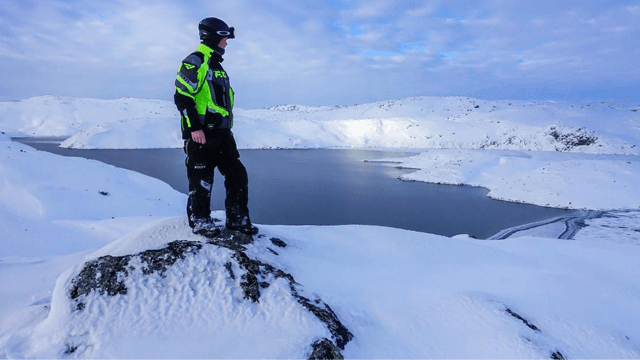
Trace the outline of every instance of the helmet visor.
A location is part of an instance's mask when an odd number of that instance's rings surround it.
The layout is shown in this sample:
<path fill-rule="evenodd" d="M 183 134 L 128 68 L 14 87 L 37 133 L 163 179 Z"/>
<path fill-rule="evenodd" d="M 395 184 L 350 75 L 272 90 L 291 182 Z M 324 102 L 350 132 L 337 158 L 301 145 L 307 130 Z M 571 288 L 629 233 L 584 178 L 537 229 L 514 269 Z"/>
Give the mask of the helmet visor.
<path fill-rule="evenodd" d="M 227 37 L 231 39 L 234 39 L 235 37 L 235 28 L 233 27 L 231 27 L 226 30 L 220 30 L 216 31 L 216 34 L 221 35 L 219 36 Z"/>

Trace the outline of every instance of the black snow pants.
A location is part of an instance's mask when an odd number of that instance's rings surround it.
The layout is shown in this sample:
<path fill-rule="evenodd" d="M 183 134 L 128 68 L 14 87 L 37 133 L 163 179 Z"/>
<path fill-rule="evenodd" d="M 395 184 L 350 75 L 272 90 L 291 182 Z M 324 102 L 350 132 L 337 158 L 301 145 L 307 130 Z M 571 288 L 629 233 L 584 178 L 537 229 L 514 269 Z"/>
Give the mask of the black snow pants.
<path fill-rule="evenodd" d="M 187 206 L 187 213 L 190 227 L 194 227 L 193 218 L 209 218 L 210 214 L 211 191 L 213 186 L 214 170 L 217 166 L 219 172 L 224 176 L 224 183 L 226 191 L 225 207 L 227 219 L 235 219 L 248 214 L 248 178 L 246 169 L 239 159 L 240 156 L 232 132 L 227 130 L 211 132 L 205 132 L 206 144 L 199 144 L 190 139 L 185 141 L 184 149 L 187 156 L 186 159 L 187 175 L 189 183 L 189 194 Z"/>

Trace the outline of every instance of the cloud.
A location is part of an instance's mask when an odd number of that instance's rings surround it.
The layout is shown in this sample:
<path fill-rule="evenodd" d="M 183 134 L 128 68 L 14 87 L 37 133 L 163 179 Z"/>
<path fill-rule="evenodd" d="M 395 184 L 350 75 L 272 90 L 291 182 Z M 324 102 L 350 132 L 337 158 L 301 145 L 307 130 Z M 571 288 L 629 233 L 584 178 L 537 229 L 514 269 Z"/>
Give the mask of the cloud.
<path fill-rule="evenodd" d="M 104 2 L 85 0 L 4 0 L 0 14 L 0 65 L 3 69 L 0 93 L 1 98 L 22 98 L 47 93 L 72 96 L 113 98 L 127 96 L 172 99 L 174 76 L 180 61 L 196 48 L 197 42 L 197 22 L 206 16 L 218 16 L 237 28 L 238 37 L 230 41 L 224 63 L 238 96 L 238 106 L 249 108 L 285 103 L 301 103 L 315 105 L 335 105 L 419 95 L 458 95 L 491 98 L 499 97 L 520 98 L 532 96 L 572 97 L 586 92 L 597 95 L 598 86 L 605 88 L 599 96 L 610 96 L 615 85 L 627 90 L 640 80 L 638 38 L 640 31 L 640 5 L 639 1 L 599 2 L 595 0 L 544 1 L 540 2 L 496 0 L 479 1 L 445 0 L 351 0 L 282 2 L 277 0 L 237 0 L 232 2 L 149 0 L 115 0 Z"/>
<path fill-rule="evenodd" d="M 389 14 L 397 8 L 397 3 L 385 0 L 370 0 L 366 1 L 356 1 L 350 2 L 355 5 L 350 9 L 344 10 L 342 12 L 342 16 L 348 18 L 355 20 L 377 19 L 389 16 Z"/>

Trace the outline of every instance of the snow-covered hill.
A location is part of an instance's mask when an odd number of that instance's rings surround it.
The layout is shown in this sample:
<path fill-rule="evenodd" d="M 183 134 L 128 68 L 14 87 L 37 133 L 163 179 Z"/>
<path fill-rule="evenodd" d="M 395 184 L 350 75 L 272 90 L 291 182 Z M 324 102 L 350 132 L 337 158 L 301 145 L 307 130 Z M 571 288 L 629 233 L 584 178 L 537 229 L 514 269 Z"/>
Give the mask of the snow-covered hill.
<path fill-rule="evenodd" d="M 392 100 L 352 106 L 312 107 L 297 105 L 283 105 L 260 110 L 237 109 L 235 113 L 235 133 L 239 148 L 313 148 L 336 147 L 486 149 L 549 151 L 563 151 L 616 154 L 638 154 L 640 142 L 640 105 L 617 105 L 609 103 L 579 104 L 544 102 L 506 101 L 488 101 L 459 97 L 417 97 L 400 100 Z M 69 136 L 62 146 L 76 148 L 161 148 L 181 146 L 177 111 L 172 103 L 163 101 L 127 99 L 111 100 L 74 99 L 46 96 L 18 102 L 0 103 L 0 127 L 11 136 Z"/>
<path fill-rule="evenodd" d="M 125 172 L 118 168 L 96 161 L 79 158 L 69 158 L 61 161 L 59 156 L 35 150 L 28 146 L 12 141 L 5 135 L 0 135 L 0 235 L 4 241 L 0 247 L 0 258 L 7 256 L 40 256 L 44 254 L 61 254 L 73 249 L 78 251 L 86 248 L 86 242 L 99 246 L 109 242 L 155 217 L 173 215 L 182 212 L 187 196 L 176 192 L 166 183 L 135 172 Z M 93 235 L 97 233 L 97 239 L 93 240 Z"/>
<path fill-rule="evenodd" d="M 392 100 L 360 105 L 315 108 L 292 105 L 239 112 L 239 119 L 236 132 L 240 146 L 251 148 L 272 147 L 294 148 L 299 147 L 362 147 L 530 150 L 535 151 L 566 151 L 596 153 L 637 154 L 640 137 L 640 117 L 637 111 L 640 106 L 617 106 L 607 103 L 578 105 L 565 103 L 510 101 L 488 101 L 459 97 L 418 97 L 399 100 Z M 262 132 L 267 130 L 267 140 Z M 269 125 L 265 130 L 263 123 Z"/>
<path fill-rule="evenodd" d="M 78 98 L 70 98 L 47 95 L 36 97 L 21 101 L 0 102 L 0 129 L 11 137 L 68 137 L 86 129 L 100 125 L 107 129 L 111 124 L 116 124 L 125 121 L 135 121 L 147 119 L 152 119 L 156 120 L 165 118 L 163 122 L 175 117 L 175 106 L 167 101 L 126 98 L 115 100 L 109 100 Z"/>
<path fill-rule="evenodd" d="M 21 347 L 8 348 L 12 356 L 35 358 L 310 358 L 315 348 L 352 358 L 635 358 L 640 356 L 638 341 L 640 334 L 635 319 L 640 317 L 638 302 L 640 268 L 637 264 L 640 247 L 633 245 L 525 237 L 501 241 L 480 241 L 462 237 L 450 238 L 395 229 L 362 226 L 318 227 L 265 226 L 256 239 L 238 241 L 228 233 L 210 242 L 190 233 L 184 218 L 170 218 L 147 226 L 88 256 L 58 280 L 47 319 L 38 325 Z"/>

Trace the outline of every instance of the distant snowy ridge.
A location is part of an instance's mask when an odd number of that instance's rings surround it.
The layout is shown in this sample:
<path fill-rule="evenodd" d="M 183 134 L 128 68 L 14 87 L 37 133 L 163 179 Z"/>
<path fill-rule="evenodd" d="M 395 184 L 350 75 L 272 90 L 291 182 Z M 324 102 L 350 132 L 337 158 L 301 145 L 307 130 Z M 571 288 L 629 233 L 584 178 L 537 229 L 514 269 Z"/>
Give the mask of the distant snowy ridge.
<path fill-rule="evenodd" d="M 175 106 L 169 102 L 157 100 L 126 98 L 114 100 L 108 100 L 81 98 L 74 98 L 46 95 L 20 101 L 0 102 L 0 129 L 11 137 L 67 137 L 93 126 L 120 122 L 120 121 L 146 118 L 151 119 L 175 117 L 176 113 Z"/>
<path fill-rule="evenodd" d="M 547 151 L 562 151 L 615 154 L 639 154 L 640 136 L 640 116 L 637 105 L 616 105 L 608 103 L 581 104 L 515 101 L 487 101 L 461 97 L 417 97 L 349 106 L 315 107 L 299 105 L 281 105 L 259 110 L 235 109 L 234 131 L 239 148 L 326 148 L 330 147 L 492 149 Z M 73 148 L 173 148 L 181 146 L 178 115 L 173 104 L 165 101 L 128 99 L 110 100 L 74 99 L 46 96 L 15 102 L 0 103 L 0 127 L 11 136 L 71 136 L 61 146 Z"/>
<path fill-rule="evenodd" d="M 265 108 L 265 110 L 280 111 L 289 111 L 306 112 L 308 113 L 321 111 L 332 110 L 332 107 L 318 107 L 308 106 L 293 104 L 282 104 L 284 105 L 269 106 Z"/>

